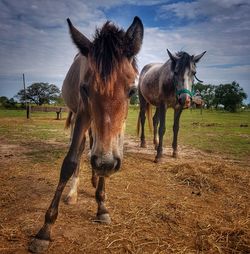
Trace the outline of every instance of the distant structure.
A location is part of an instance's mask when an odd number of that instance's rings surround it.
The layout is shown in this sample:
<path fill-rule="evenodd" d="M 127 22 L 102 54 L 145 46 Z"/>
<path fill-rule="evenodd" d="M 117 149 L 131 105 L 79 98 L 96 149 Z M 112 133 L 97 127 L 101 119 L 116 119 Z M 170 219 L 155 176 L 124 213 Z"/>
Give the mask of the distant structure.
<path fill-rule="evenodd" d="M 204 104 L 204 100 L 202 98 L 201 94 L 199 90 L 196 90 L 196 91 L 193 97 L 192 98 L 192 108 L 203 108 Z"/>

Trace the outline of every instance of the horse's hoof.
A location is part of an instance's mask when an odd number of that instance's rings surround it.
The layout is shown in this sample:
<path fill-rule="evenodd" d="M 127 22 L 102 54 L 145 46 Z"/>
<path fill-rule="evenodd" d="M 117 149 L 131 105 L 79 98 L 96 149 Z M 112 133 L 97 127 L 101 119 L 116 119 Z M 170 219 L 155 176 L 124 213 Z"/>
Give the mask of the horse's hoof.
<path fill-rule="evenodd" d="M 103 214 L 101 214 L 96 216 L 95 222 L 97 222 L 105 224 L 109 224 L 111 223 L 111 219 L 109 214 L 107 213 Z"/>
<path fill-rule="evenodd" d="M 141 145 L 139 145 L 143 148 L 144 148 L 148 147 L 146 146 L 146 142 L 141 142 Z"/>
<path fill-rule="evenodd" d="M 77 195 L 70 196 L 68 195 L 65 200 L 65 203 L 69 205 L 73 205 L 77 203 Z"/>
<path fill-rule="evenodd" d="M 155 151 L 156 150 L 157 151 L 159 143 L 157 142 L 159 141 L 153 141 Z"/>
<path fill-rule="evenodd" d="M 178 152 L 173 152 L 172 156 L 174 157 L 172 158 L 178 158 L 179 157 Z"/>
<path fill-rule="evenodd" d="M 28 250 L 33 253 L 42 253 L 46 252 L 49 246 L 50 242 L 49 240 L 44 240 L 36 238 L 34 238 L 29 246 Z"/>
<path fill-rule="evenodd" d="M 156 163 L 158 163 L 162 161 L 162 158 L 158 158 L 156 157 L 154 161 Z"/>

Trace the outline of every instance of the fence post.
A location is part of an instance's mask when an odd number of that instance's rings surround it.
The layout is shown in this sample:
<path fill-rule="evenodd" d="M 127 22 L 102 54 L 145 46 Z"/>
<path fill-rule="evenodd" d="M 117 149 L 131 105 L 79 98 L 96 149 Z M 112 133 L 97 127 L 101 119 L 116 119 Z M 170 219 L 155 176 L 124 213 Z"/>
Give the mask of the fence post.
<path fill-rule="evenodd" d="M 30 119 L 31 110 L 31 106 L 29 102 L 26 108 L 26 111 L 27 119 Z"/>
<path fill-rule="evenodd" d="M 62 116 L 62 108 L 59 108 L 58 112 L 57 110 L 56 112 L 57 116 L 56 120 L 60 120 Z"/>

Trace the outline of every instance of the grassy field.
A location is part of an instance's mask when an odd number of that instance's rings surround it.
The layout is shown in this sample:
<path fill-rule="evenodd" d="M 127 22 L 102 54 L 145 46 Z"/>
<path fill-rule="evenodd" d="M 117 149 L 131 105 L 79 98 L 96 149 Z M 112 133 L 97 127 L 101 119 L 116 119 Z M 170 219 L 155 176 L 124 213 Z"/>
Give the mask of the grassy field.
<path fill-rule="evenodd" d="M 180 145 L 190 146 L 197 149 L 200 149 L 206 152 L 213 153 L 219 153 L 226 156 L 231 156 L 234 158 L 242 158 L 250 156 L 250 112 L 231 113 L 216 111 L 203 110 L 202 115 L 200 110 L 185 110 L 182 114 L 180 123 L 179 140 Z M 136 125 L 138 114 L 138 110 L 131 107 L 128 117 L 127 128 L 127 132 L 132 135 L 136 135 Z M 173 133 L 172 134 L 173 116 L 173 110 L 169 109 L 167 113 L 167 120 L 166 124 L 167 128 L 164 140 L 166 146 L 171 146 Z M 152 141 L 152 134 L 147 131 L 147 140 Z M 246 126 L 248 127 L 241 127 L 241 125 Z"/>
<path fill-rule="evenodd" d="M 202 115 L 200 110 L 185 110 L 181 117 L 179 136 L 179 144 L 183 146 L 187 146 L 210 153 L 215 153 L 235 159 L 242 159 L 250 156 L 250 112 L 229 113 L 220 111 L 215 111 L 203 110 Z M 25 119 L 25 111 L 11 110 L 0 110 L 0 117 L 1 121 L 0 128 L 0 134 L 2 138 L 5 138 L 12 142 L 28 139 L 33 142 L 37 141 L 53 139 L 55 141 L 64 141 L 67 143 L 69 132 L 64 130 L 64 121 L 59 121 L 55 120 L 55 113 L 47 113 L 41 112 L 33 113 L 30 120 Z M 128 116 L 126 132 L 132 136 L 136 136 L 136 129 L 138 113 L 138 108 L 131 106 Z M 167 128 L 164 140 L 165 146 L 171 146 L 172 138 L 173 110 L 169 109 L 167 113 Z M 152 135 L 147 128 L 146 137 L 148 142 L 152 142 Z M 66 113 L 63 113 L 63 119 L 66 119 Z"/>
<path fill-rule="evenodd" d="M 0 139 L 7 141 L 11 144 L 20 144 L 28 150 L 25 152 L 25 156 L 28 156 L 32 161 L 41 162 L 53 162 L 57 158 L 62 157 L 65 153 L 65 147 L 69 141 L 69 131 L 64 129 L 65 120 L 55 120 L 57 115 L 53 112 L 49 113 L 43 112 L 39 112 L 33 113 L 31 119 L 26 119 L 26 112 L 22 110 L 0 110 Z M 58 142 L 66 145 L 60 146 L 54 146 Z M 68 113 L 62 113 L 63 119 L 65 119 Z M 48 142 L 50 144 L 48 147 Z"/>

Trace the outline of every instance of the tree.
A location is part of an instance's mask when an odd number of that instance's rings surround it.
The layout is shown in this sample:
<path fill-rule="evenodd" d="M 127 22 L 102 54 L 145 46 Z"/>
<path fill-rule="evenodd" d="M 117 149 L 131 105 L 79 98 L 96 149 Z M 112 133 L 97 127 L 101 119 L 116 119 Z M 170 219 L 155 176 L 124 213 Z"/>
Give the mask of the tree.
<path fill-rule="evenodd" d="M 0 104 L 4 106 L 5 104 L 9 99 L 5 96 L 1 96 L 0 99 Z"/>
<path fill-rule="evenodd" d="M 244 91 L 236 81 L 234 81 L 230 84 L 220 84 L 215 90 L 215 102 L 217 106 L 221 103 L 224 107 L 226 111 L 227 110 L 231 112 L 235 112 L 237 108 L 238 107 L 242 105 L 243 101 L 243 100 L 247 98 L 247 94 Z"/>
<path fill-rule="evenodd" d="M 196 91 L 198 90 L 204 102 L 207 109 L 212 108 L 210 107 L 214 104 L 215 92 L 215 86 L 210 84 L 207 84 L 197 83 L 193 85 L 193 88 L 194 92 L 198 92 Z"/>
<path fill-rule="evenodd" d="M 56 105 L 65 106 L 65 103 L 61 93 L 60 94 L 56 99 L 55 97 L 54 102 Z"/>
<path fill-rule="evenodd" d="M 5 96 L 1 96 L 0 99 L 0 105 L 1 105 L 5 108 L 11 109 L 9 108 L 16 108 L 17 106 L 17 102 L 13 99 L 15 98 L 11 98 L 9 99 Z"/>
<path fill-rule="evenodd" d="M 31 101 L 38 105 L 41 105 L 47 103 L 49 104 L 53 101 L 58 98 L 60 94 L 60 90 L 56 85 L 52 84 L 45 83 L 39 82 L 41 83 L 34 83 L 26 88 L 26 99 Z M 24 102 L 25 100 L 25 92 L 23 88 L 22 90 L 20 90 L 16 96 L 17 97 L 18 97 L 21 102 Z"/>

